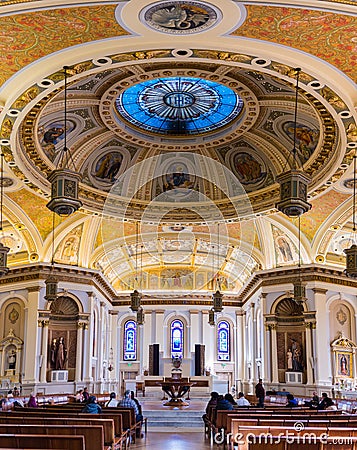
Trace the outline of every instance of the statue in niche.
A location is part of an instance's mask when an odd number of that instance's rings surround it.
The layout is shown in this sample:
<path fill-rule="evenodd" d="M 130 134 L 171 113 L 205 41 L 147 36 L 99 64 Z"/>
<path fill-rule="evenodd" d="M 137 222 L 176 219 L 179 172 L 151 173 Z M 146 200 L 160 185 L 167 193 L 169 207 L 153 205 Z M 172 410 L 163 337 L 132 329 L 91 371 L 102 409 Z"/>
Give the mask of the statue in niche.
<path fill-rule="evenodd" d="M 16 353 L 13 349 L 8 352 L 8 368 L 11 370 L 15 370 L 16 366 Z"/>
<path fill-rule="evenodd" d="M 302 351 L 300 343 L 295 340 L 296 339 L 291 339 L 291 343 L 292 361 L 292 371 L 297 372 L 302 372 L 303 370 L 303 366 Z"/>
<path fill-rule="evenodd" d="M 51 347 L 50 352 L 50 358 L 51 368 L 55 370 L 64 370 L 65 368 L 65 364 L 67 360 L 67 350 L 65 344 L 64 338 L 62 337 L 61 337 L 57 339 L 56 338 L 52 339 Z"/>
<path fill-rule="evenodd" d="M 292 371 L 293 367 L 293 354 L 290 348 L 289 348 L 287 352 L 287 370 L 288 370 Z"/>

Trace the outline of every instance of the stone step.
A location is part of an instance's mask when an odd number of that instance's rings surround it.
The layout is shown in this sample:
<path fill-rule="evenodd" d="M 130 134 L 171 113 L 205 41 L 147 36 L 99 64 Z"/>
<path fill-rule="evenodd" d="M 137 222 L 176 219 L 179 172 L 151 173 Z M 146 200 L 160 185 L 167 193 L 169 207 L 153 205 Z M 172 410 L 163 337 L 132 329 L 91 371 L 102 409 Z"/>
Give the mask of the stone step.
<path fill-rule="evenodd" d="M 145 411 L 145 409 L 143 413 L 147 420 L 149 429 L 158 427 L 163 428 L 194 428 L 203 429 L 203 423 L 202 416 L 204 413 L 204 411 L 192 411 L 188 409 L 180 410 L 166 410 L 153 410 Z"/>

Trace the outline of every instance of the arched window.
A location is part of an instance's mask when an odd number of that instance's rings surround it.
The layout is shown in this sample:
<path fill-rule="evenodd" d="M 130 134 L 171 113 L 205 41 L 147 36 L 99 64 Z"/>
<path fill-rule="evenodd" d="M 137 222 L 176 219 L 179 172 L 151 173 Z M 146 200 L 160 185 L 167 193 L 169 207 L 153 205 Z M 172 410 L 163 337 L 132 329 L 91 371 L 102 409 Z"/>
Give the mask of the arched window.
<path fill-rule="evenodd" d="M 223 320 L 218 323 L 217 332 L 217 351 L 218 355 L 217 359 L 220 361 L 230 361 L 230 326 L 228 322 Z"/>
<path fill-rule="evenodd" d="M 124 344 L 123 359 L 126 361 L 130 361 L 137 360 L 137 326 L 136 322 L 132 320 L 128 320 L 124 326 L 124 338 L 123 340 Z"/>
<path fill-rule="evenodd" d="M 183 345 L 184 341 L 183 334 L 184 326 L 182 321 L 180 320 L 175 320 L 171 322 L 171 357 L 174 358 L 176 357 L 183 358 Z"/>

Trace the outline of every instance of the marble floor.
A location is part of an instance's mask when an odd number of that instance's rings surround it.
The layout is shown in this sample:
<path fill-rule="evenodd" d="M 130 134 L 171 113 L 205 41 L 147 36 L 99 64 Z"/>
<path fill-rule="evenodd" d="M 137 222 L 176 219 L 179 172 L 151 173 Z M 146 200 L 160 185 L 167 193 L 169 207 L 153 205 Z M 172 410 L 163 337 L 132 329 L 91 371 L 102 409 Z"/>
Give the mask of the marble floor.
<path fill-rule="evenodd" d="M 211 446 L 209 440 L 205 439 L 203 431 L 167 432 L 163 432 L 149 431 L 147 437 L 142 439 L 138 439 L 136 444 L 131 444 L 129 448 L 136 449 L 165 450 L 203 450 L 212 449 L 216 446 Z"/>

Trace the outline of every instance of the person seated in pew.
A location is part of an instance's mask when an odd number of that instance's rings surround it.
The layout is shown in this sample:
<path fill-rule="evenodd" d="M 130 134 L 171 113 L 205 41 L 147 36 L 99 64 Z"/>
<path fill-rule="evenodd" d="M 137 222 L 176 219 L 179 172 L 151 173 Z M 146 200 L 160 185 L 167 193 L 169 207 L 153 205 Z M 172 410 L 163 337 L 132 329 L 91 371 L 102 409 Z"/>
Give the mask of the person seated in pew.
<path fill-rule="evenodd" d="M 143 416 L 141 415 L 138 407 L 134 400 L 132 400 L 131 396 L 131 392 L 130 390 L 126 390 L 122 399 L 123 400 L 119 400 L 118 407 L 124 407 L 133 408 L 135 412 L 136 420 L 136 422 L 140 422 L 143 420 Z"/>
<path fill-rule="evenodd" d="M 102 409 L 99 404 L 98 406 L 97 399 L 95 396 L 89 396 L 88 402 L 82 410 L 83 413 L 98 414 L 102 413 Z"/>
<path fill-rule="evenodd" d="M 337 407 L 331 398 L 327 398 L 326 403 L 326 408 L 324 409 L 329 410 L 337 410 Z"/>
<path fill-rule="evenodd" d="M 83 391 L 82 395 L 83 393 L 83 402 L 87 403 L 89 399 L 89 395 L 90 397 L 88 390 L 88 388 L 86 387 L 84 387 Z"/>
<path fill-rule="evenodd" d="M 318 410 L 325 410 L 327 407 L 327 402 L 328 404 L 330 400 L 332 401 L 328 396 L 326 392 L 322 393 L 322 397 L 320 402 L 319 403 L 317 407 Z"/>
<path fill-rule="evenodd" d="M 298 403 L 297 399 L 294 398 L 293 394 L 289 393 L 288 395 L 287 393 L 287 402 L 286 406 L 289 407 L 297 407 L 298 405 Z"/>
<path fill-rule="evenodd" d="M 84 402 L 83 391 L 83 389 L 79 389 L 76 393 L 75 397 L 75 401 L 80 403 Z"/>
<path fill-rule="evenodd" d="M 233 410 L 233 406 L 232 403 L 231 403 L 222 396 L 224 395 L 220 395 L 217 402 L 217 410 Z"/>
<path fill-rule="evenodd" d="M 38 404 L 37 402 L 36 395 L 33 393 L 31 393 L 29 399 L 27 406 L 27 407 L 32 408 L 38 408 Z"/>
<path fill-rule="evenodd" d="M 115 392 L 111 392 L 110 395 L 110 399 L 105 403 L 105 407 L 117 407 L 119 402 L 116 398 L 116 394 Z"/>
<path fill-rule="evenodd" d="M 17 387 L 15 386 L 13 390 L 13 396 L 15 397 L 19 397 L 20 393 Z"/>
<path fill-rule="evenodd" d="M 246 406 L 250 406 L 250 402 L 246 399 L 243 393 L 244 392 L 239 392 L 238 397 L 238 399 L 236 403 L 238 407 Z"/>
<path fill-rule="evenodd" d="M 230 393 L 226 393 L 228 394 L 225 394 L 224 398 L 230 402 L 233 406 L 236 406 L 237 404 L 233 397 Z"/>
<path fill-rule="evenodd" d="M 131 398 L 137 405 L 139 412 L 140 415 L 142 415 L 142 407 L 138 399 L 134 397 L 136 396 L 135 395 L 134 391 L 131 391 Z"/>
<path fill-rule="evenodd" d="M 211 397 L 206 406 L 205 413 L 202 417 L 202 418 L 205 423 L 208 422 L 209 417 L 208 416 L 209 412 L 210 414 L 210 409 L 211 407 L 215 408 L 217 407 L 217 403 L 219 396 L 218 392 L 214 391 L 212 391 L 210 395 L 211 395 Z"/>
<path fill-rule="evenodd" d="M 304 401 L 304 405 L 307 406 L 308 406 L 312 409 L 316 409 L 318 406 L 319 402 L 319 398 L 316 392 L 314 390 L 312 397 L 313 398 L 309 401 Z"/>

